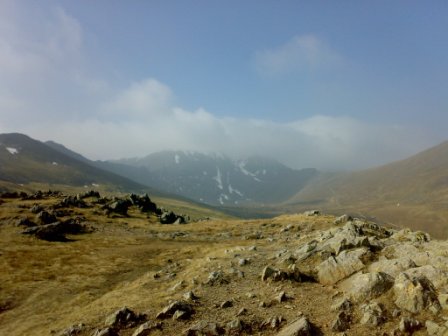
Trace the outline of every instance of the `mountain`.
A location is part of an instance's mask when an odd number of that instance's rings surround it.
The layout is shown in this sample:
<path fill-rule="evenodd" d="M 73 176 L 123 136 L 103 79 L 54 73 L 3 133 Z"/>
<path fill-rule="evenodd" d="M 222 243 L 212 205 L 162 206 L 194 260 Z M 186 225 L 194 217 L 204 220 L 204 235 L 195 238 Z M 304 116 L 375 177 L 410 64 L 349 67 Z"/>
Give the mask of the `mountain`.
<path fill-rule="evenodd" d="M 375 168 L 352 173 L 338 174 L 322 174 L 310 183 L 287 202 L 291 210 L 312 206 L 337 212 L 357 210 L 401 226 L 411 227 L 427 231 L 438 237 L 448 237 L 448 141 L 417 154 L 407 159 Z"/>
<path fill-rule="evenodd" d="M 33 139 L 25 135 L 16 133 L 9 134 L 0 134 L 0 180 L 23 184 L 33 182 L 79 186 L 95 186 L 100 185 L 122 190 L 141 190 L 149 188 L 128 179 L 107 171 L 98 168 L 88 164 L 88 160 L 58 144 L 54 143 L 44 143 Z"/>
<path fill-rule="evenodd" d="M 292 196 L 319 173 L 314 169 L 293 170 L 276 161 L 260 157 L 252 157 L 245 160 L 235 161 L 223 155 L 181 151 L 164 151 L 149 155 L 143 158 L 124 159 L 112 162 L 97 162 L 98 167 L 125 176 L 138 182 L 152 187 L 212 205 L 227 206 L 231 205 L 276 203 L 284 201 Z"/>

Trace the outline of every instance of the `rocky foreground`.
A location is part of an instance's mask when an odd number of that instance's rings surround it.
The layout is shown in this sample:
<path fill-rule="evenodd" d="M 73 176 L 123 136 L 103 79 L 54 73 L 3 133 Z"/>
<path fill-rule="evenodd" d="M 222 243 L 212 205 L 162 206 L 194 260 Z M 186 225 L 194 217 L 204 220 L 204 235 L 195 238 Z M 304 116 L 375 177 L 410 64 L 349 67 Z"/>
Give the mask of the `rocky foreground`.
<path fill-rule="evenodd" d="M 203 220 L 181 225 L 181 221 L 173 221 L 171 225 L 162 224 L 155 210 L 143 212 L 136 201 L 128 205 L 126 213 L 113 214 L 97 194 L 80 197 L 82 204 L 60 202 L 67 197 L 57 194 L 50 194 L 38 199 L 4 197 L 0 203 L 0 278 L 0 335 L 17 335 L 201 335 L 448 335 L 448 242 L 432 241 L 426 233 L 387 228 L 361 219 L 320 215 L 317 211 L 265 220 L 241 221 Z M 64 239 L 48 239 L 41 235 L 29 232 L 55 223 L 77 228 L 76 232 L 64 231 Z M 50 224 L 46 223 L 48 216 L 55 216 Z"/>

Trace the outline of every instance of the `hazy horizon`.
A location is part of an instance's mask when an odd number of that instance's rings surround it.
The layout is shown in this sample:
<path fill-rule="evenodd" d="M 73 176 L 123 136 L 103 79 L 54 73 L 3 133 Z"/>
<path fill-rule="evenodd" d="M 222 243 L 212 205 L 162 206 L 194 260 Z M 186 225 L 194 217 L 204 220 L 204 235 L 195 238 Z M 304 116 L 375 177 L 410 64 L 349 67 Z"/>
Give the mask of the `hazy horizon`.
<path fill-rule="evenodd" d="M 371 167 L 404 158 L 444 141 L 448 119 L 445 83 L 448 73 L 448 21 L 448 5 L 443 2 L 424 3 L 416 1 L 361 3 L 305 2 L 289 1 L 260 3 L 256 1 L 215 3 L 204 1 L 141 2 L 44 0 L 39 2 L 3 0 L 0 4 L 0 133 L 19 132 L 43 141 L 53 140 L 91 159 L 114 159 L 145 156 L 161 150 L 187 150 L 222 153 L 232 158 L 259 155 L 274 158 L 294 168 L 313 167 L 322 170 L 351 170 Z"/>

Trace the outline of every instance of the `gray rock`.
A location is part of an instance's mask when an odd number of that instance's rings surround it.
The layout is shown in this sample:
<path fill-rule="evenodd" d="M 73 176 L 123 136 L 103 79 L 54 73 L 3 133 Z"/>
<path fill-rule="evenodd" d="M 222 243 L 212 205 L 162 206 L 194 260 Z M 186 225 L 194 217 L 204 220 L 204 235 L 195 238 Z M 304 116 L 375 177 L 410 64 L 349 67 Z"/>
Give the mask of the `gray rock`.
<path fill-rule="evenodd" d="M 344 224 L 349 221 L 352 221 L 352 217 L 346 214 L 345 214 L 341 216 L 336 218 L 334 221 L 334 223 L 335 225 Z"/>
<path fill-rule="evenodd" d="M 283 291 L 282 291 L 276 296 L 275 300 L 280 303 L 281 303 L 287 300 L 288 298 L 285 292 Z"/>
<path fill-rule="evenodd" d="M 174 301 L 163 309 L 162 311 L 157 314 L 156 318 L 159 319 L 163 319 L 171 317 L 178 311 L 181 311 L 186 313 L 182 317 L 186 318 L 190 317 L 193 312 L 193 308 L 192 305 L 186 302 L 182 301 Z"/>
<path fill-rule="evenodd" d="M 332 331 L 338 332 L 342 332 L 346 330 L 350 327 L 350 316 L 346 312 L 342 311 L 338 313 L 336 318 L 333 322 L 331 327 Z"/>
<path fill-rule="evenodd" d="M 244 330 L 244 322 L 241 320 L 237 318 L 231 321 L 226 324 L 226 329 L 228 333 L 231 333 L 240 332 Z"/>
<path fill-rule="evenodd" d="M 306 216 L 316 216 L 320 214 L 320 211 L 318 210 L 308 210 L 310 211 L 305 211 L 303 214 Z"/>
<path fill-rule="evenodd" d="M 229 308 L 233 306 L 233 302 L 231 300 L 227 300 L 225 301 L 220 304 L 220 308 Z"/>
<path fill-rule="evenodd" d="M 222 271 L 214 271 L 210 273 L 205 284 L 213 286 L 216 285 L 228 284 L 229 282 L 228 278 L 226 277 Z"/>
<path fill-rule="evenodd" d="M 218 324 L 214 322 L 200 321 L 191 327 L 186 330 L 185 330 L 184 334 L 187 336 L 218 336 L 223 334 L 224 333 L 224 329 Z"/>
<path fill-rule="evenodd" d="M 412 313 L 418 313 L 427 308 L 431 308 L 431 307 L 437 311 L 441 308 L 437 298 L 437 295 L 434 287 L 430 281 L 424 276 L 416 277 L 410 277 L 407 273 L 402 273 L 395 279 L 394 292 L 396 299 L 394 304 L 401 309 L 406 310 Z"/>
<path fill-rule="evenodd" d="M 428 336 L 443 336 L 447 335 L 447 333 L 448 329 L 444 326 L 441 326 L 436 323 L 432 321 L 429 320 L 425 322 L 426 329 L 428 334 Z"/>
<path fill-rule="evenodd" d="M 188 291 L 190 292 L 185 293 L 183 296 L 184 299 L 188 301 L 195 301 L 199 299 L 199 297 L 195 295 L 196 294 L 192 291 Z"/>
<path fill-rule="evenodd" d="M 243 307 L 243 308 L 240 309 L 236 315 L 237 316 L 239 316 L 246 315 L 248 311 L 247 310 L 247 309 Z"/>
<path fill-rule="evenodd" d="M 399 330 L 406 333 L 412 333 L 415 331 L 416 331 L 422 327 L 422 324 L 417 320 L 413 318 L 409 317 L 402 317 L 399 324 Z"/>
<path fill-rule="evenodd" d="M 50 224 L 56 222 L 57 220 L 56 216 L 53 215 L 46 211 L 40 211 L 36 216 L 36 222 L 43 225 L 48 224 Z"/>
<path fill-rule="evenodd" d="M 263 270 L 261 276 L 262 281 L 268 281 L 266 280 L 271 279 L 274 281 L 278 281 L 285 280 L 289 278 L 289 276 L 286 272 L 273 268 L 269 266 L 266 266 Z"/>
<path fill-rule="evenodd" d="M 187 312 L 183 310 L 176 310 L 172 317 L 173 320 L 179 320 L 188 319 L 190 316 L 191 315 Z"/>
<path fill-rule="evenodd" d="M 313 335 L 312 325 L 311 324 L 306 317 L 303 316 L 291 323 L 285 327 L 279 332 L 275 335 L 280 336 L 309 336 Z"/>
<path fill-rule="evenodd" d="M 372 272 L 374 273 L 357 274 L 348 279 L 343 285 L 343 288 L 347 291 L 349 295 L 355 302 L 359 302 L 375 298 L 381 295 L 386 292 L 392 287 L 394 283 L 394 279 L 390 275 L 380 272 Z"/>
<path fill-rule="evenodd" d="M 99 329 L 96 330 L 93 334 L 93 336 L 118 336 L 118 334 L 114 328 L 108 327 L 107 328 Z"/>
<path fill-rule="evenodd" d="M 372 326 L 377 326 L 385 322 L 386 320 L 386 316 L 382 306 L 378 303 L 374 302 L 362 306 L 361 309 L 363 312 L 363 316 L 361 319 L 360 323 Z"/>
<path fill-rule="evenodd" d="M 127 307 L 123 307 L 107 317 L 105 321 L 105 325 L 114 329 L 132 326 L 144 319 L 144 315 L 139 315 L 135 313 Z"/>
<path fill-rule="evenodd" d="M 369 272 L 383 272 L 392 276 L 395 277 L 402 272 L 417 266 L 414 261 L 407 257 L 403 257 L 396 259 L 385 259 L 379 260 L 371 264 L 368 268 Z"/>
<path fill-rule="evenodd" d="M 352 302 L 348 299 L 346 298 L 342 298 L 336 302 L 331 306 L 331 310 L 334 311 L 338 312 L 342 311 L 349 312 L 352 310 L 353 306 Z"/>
<path fill-rule="evenodd" d="M 147 336 L 151 334 L 154 329 L 161 329 L 162 325 L 162 323 L 161 322 L 155 323 L 149 321 L 142 324 L 136 329 L 132 335 L 133 336 Z"/>
<path fill-rule="evenodd" d="M 58 336 L 73 336 L 80 335 L 86 328 L 86 326 L 82 323 L 71 326 L 58 334 Z"/>
<path fill-rule="evenodd" d="M 328 285 L 334 284 L 343 279 L 360 270 L 364 268 L 364 264 L 361 259 L 369 253 L 367 249 L 362 248 L 352 251 L 343 251 L 339 256 L 335 257 L 332 256 L 317 266 L 318 279 L 321 284 Z"/>

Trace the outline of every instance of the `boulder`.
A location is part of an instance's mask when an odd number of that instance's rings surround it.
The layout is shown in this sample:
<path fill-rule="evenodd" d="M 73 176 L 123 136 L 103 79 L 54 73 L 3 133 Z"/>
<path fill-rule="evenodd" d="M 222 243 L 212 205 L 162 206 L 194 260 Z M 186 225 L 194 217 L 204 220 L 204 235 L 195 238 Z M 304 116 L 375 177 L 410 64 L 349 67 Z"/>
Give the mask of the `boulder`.
<path fill-rule="evenodd" d="M 334 284 L 343 279 L 360 270 L 364 268 L 364 264 L 361 258 L 365 257 L 369 253 L 367 249 L 363 248 L 352 251 L 343 251 L 338 257 L 331 256 L 326 260 L 317 266 L 317 275 L 319 283 L 326 285 Z"/>
<path fill-rule="evenodd" d="M 363 313 L 360 323 L 363 324 L 369 325 L 375 327 L 385 322 L 386 320 L 386 315 L 383 308 L 381 304 L 375 302 L 371 302 L 373 303 L 366 304 L 361 307 L 361 310 Z"/>
<path fill-rule="evenodd" d="M 350 326 L 350 316 L 344 311 L 340 311 L 342 312 L 339 312 L 335 320 L 333 321 L 331 329 L 336 332 L 343 332 L 349 328 Z"/>
<path fill-rule="evenodd" d="M 155 323 L 150 321 L 148 321 L 137 327 L 137 329 L 133 332 L 132 336 L 149 336 L 155 328 L 156 329 L 161 329 L 162 327 L 162 323 L 160 322 Z"/>
<path fill-rule="evenodd" d="M 127 307 L 123 307 L 112 314 L 108 316 L 105 322 L 105 325 L 114 329 L 118 329 L 130 327 L 134 326 L 140 322 L 145 319 L 145 315 L 137 314 L 128 308 Z"/>
<path fill-rule="evenodd" d="M 434 286 L 426 277 L 422 276 L 417 277 L 417 276 L 412 277 L 405 273 L 401 273 L 396 279 L 393 289 L 396 299 L 394 304 L 401 309 L 406 310 L 412 313 L 418 313 L 427 308 L 431 308 L 431 310 L 437 311 L 441 309 Z"/>
<path fill-rule="evenodd" d="M 194 311 L 192 306 L 191 304 L 184 301 L 174 301 L 167 306 L 160 312 L 157 314 L 156 318 L 159 319 L 165 319 L 173 316 L 177 311 L 182 312 L 184 313 L 182 318 L 189 318 Z"/>
<path fill-rule="evenodd" d="M 40 211 L 36 216 L 36 222 L 39 224 L 45 225 L 46 224 L 50 224 L 56 222 L 57 220 L 56 216 L 53 215 L 46 211 Z"/>
<path fill-rule="evenodd" d="M 184 334 L 187 336 L 216 336 L 223 335 L 225 331 L 220 325 L 215 322 L 200 321 L 191 327 L 186 330 L 185 330 Z"/>
<path fill-rule="evenodd" d="M 395 277 L 402 272 L 417 266 L 414 261 L 407 257 L 401 257 L 403 258 L 391 259 L 382 259 L 370 264 L 368 268 L 369 272 L 383 272 L 392 276 Z"/>
<path fill-rule="evenodd" d="M 306 317 L 302 316 L 282 329 L 281 331 L 276 334 L 276 336 L 309 336 L 313 335 L 313 329 L 311 324 Z"/>
<path fill-rule="evenodd" d="M 416 331 L 422 327 L 422 324 L 417 320 L 413 318 L 409 317 L 402 317 L 399 324 L 399 330 L 402 332 L 406 333 L 411 334 Z"/>
<path fill-rule="evenodd" d="M 425 325 L 428 336 L 443 336 L 447 335 L 448 328 L 444 326 L 441 326 L 436 323 L 432 321 L 429 320 L 425 322 Z"/>
<path fill-rule="evenodd" d="M 360 302 L 378 297 L 388 291 L 394 284 L 394 278 L 389 275 L 385 273 L 379 272 L 371 272 L 373 273 L 359 274 L 359 273 L 351 277 L 344 282 L 342 288 L 346 290 L 350 297 L 356 302 Z"/>
<path fill-rule="evenodd" d="M 128 210 L 131 204 L 132 203 L 128 200 L 117 199 L 106 206 L 106 210 L 109 214 L 112 213 L 118 214 L 124 216 L 128 216 Z"/>
<path fill-rule="evenodd" d="M 352 217 L 346 214 L 345 214 L 341 216 L 336 218 L 334 221 L 334 223 L 335 225 L 344 224 L 349 221 L 352 221 L 353 219 Z"/>

